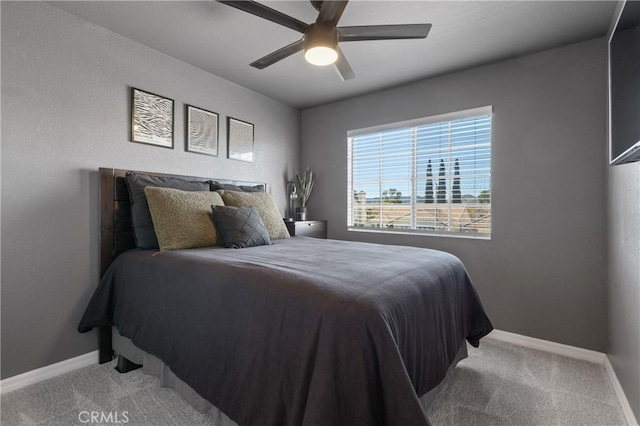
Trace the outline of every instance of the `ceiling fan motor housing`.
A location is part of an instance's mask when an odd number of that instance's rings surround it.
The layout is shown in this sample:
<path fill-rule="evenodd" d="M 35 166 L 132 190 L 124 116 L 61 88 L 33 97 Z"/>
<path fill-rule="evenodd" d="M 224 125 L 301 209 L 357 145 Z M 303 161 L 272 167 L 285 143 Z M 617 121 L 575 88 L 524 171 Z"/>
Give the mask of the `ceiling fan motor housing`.
<path fill-rule="evenodd" d="M 338 35 L 338 30 L 333 26 L 323 23 L 314 23 L 309 26 L 305 32 L 304 36 L 305 46 L 305 50 L 320 46 L 330 47 L 337 51 Z"/>

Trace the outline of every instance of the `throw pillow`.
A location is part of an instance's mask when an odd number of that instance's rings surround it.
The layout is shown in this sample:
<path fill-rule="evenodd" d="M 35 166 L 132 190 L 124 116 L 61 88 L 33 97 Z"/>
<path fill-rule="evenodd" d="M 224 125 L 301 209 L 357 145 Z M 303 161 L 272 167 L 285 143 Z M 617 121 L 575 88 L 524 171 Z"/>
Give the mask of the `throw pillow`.
<path fill-rule="evenodd" d="M 205 191 L 190 192 L 167 188 L 148 187 L 144 188 L 158 241 L 161 251 L 190 248 L 215 246 L 217 241 L 217 232 L 212 218 L 211 205 L 225 205 L 219 194 L 215 192 Z"/>
<path fill-rule="evenodd" d="M 270 238 L 267 230 L 260 216 L 256 207 L 212 206 L 214 220 L 226 248 L 242 248 L 266 245 L 270 244 Z"/>
<path fill-rule="evenodd" d="M 285 224 L 275 202 L 270 194 L 265 192 L 255 192 L 251 193 L 234 191 L 218 190 L 217 192 L 221 194 L 226 206 L 243 207 L 248 207 L 255 206 L 259 214 L 262 219 L 269 234 L 271 240 L 285 239 L 290 237 Z"/>
<path fill-rule="evenodd" d="M 148 204 L 144 189 L 146 186 L 171 188 L 186 191 L 209 191 L 209 183 L 206 181 L 189 181 L 178 178 L 162 176 L 154 176 L 129 172 L 125 175 L 130 196 L 131 208 L 131 216 L 136 246 L 141 249 L 157 249 L 159 246 Z"/>

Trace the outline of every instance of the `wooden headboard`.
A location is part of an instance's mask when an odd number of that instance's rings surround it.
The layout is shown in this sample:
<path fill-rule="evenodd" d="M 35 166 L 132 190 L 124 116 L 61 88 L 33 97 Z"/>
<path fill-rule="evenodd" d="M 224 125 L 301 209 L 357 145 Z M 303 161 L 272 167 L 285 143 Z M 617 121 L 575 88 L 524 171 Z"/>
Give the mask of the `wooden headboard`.
<path fill-rule="evenodd" d="M 131 218 L 129 193 L 125 177 L 128 170 L 99 168 L 100 180 L 100 244 L 101 248 L 100 261 L 100 277 L 104 274 L 108 267 L 119 254 L 135 248 L 135 243 Z M 262 182 L 252 182 L 206 177 L 200 177 L 165 174 L 150 172 L 133 171 L 137 173 L 155 176 L 175 177 L 193 181 L 203 181 L 214 180 L 225 184 L 244 185 L 264 185 L 267 191 L 267 185 Z"/>
<path fill-rule="evenodd" d="M 125 177 L 128 170 L 105 168 L 99 168 L 100 184 L 100 276 L 102 277 L 109 266 L 117 256 L 126 251 L 136 248 L 131 218 L 129 193 Z M 112 360 L 114 353 L 112 347 L 112 332 L 111 327 L 100 327 L 99 334 L 99 360 L 101 364 Z M 267 184 L 262 182 L 252 182 L 206 177 L 200 177 L 166 174 L 151 172 L 133 171 L 142 174 L 157 176 L 175 177 L 193 181 L 203 181 L 214 180 L 221 183 L 239 185 L 264 185 L 266 192 L 269 188 Z"/>

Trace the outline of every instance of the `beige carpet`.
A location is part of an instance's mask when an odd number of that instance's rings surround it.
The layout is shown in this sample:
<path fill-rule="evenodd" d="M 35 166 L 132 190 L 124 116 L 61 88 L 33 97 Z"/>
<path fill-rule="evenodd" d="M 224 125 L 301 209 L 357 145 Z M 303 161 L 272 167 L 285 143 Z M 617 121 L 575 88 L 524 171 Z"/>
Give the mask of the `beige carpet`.
<path fill-rule="evenodd" d="M 569 425 L 612 426 L 625 425 L 623 414 L 603 366 L 524 348 L 484 338 L 479 349 L 470 348 L 469 358 L 461 362 L 448 379 L 440 395 L 429 411 L 429 418 L 434 425 L 544 425 Z M 90 366 L 1 396 L 1 426 L 26 425 L 82 425 L 93 424 L 89 417 L 93 411 L 113 416 L 107 424 L 146 425 L 215 425 L 215 419 L 197 412 L 183 401 L 174 391 L 160 387 L 157 379 L 145 375 L 139 370 L 124 374 L 117 373 L 111 364 Z"/>

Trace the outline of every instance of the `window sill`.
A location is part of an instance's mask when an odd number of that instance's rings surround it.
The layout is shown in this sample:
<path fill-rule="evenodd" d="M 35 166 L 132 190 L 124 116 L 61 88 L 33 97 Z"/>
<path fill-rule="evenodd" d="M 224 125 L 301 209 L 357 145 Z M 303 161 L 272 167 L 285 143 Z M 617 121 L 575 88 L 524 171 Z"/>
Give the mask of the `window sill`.
<path fill-rule="evenodd" d="M 423 237 L 436 237 L 455 238 L 462 239 L 481 240 L 490 241 L 492 236 L 476 235 L 467 234 L 469 235 L 442 233 L 432 232 L 414 231 L 384 230 L 380 230 L 372 228 L 360 228 L 348 227 L 346 231 L 350 232 L 373 233 L 380 234 L 384 234 L 407 235 Z"/>

